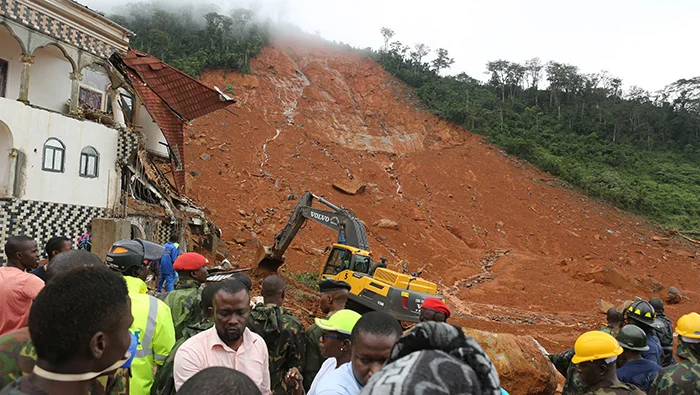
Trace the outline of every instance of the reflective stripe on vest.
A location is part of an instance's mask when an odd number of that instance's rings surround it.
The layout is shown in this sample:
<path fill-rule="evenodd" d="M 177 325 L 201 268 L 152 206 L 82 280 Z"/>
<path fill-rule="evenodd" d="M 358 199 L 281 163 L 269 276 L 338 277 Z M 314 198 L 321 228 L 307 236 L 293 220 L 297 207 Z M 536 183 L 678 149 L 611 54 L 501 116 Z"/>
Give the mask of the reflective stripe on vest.
<path fill-rule="evenodd" d="M 155 297 L 151 296 L 149 299 L 149 308 L 145 332 L 142 342 L 142 350 L 137 350 L 135 357 L 138 358 L 142 358 L 153 354 L 151 347 L 152 342 L 156 326 L 157 319 L 158 305 L 158 301 Z"/>

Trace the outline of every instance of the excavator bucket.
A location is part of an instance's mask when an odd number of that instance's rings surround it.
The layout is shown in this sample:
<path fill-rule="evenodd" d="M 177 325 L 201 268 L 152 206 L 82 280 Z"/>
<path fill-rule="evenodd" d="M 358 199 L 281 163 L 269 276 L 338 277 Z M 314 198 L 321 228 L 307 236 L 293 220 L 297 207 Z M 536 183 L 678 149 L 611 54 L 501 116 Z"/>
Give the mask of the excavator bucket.
<path fill-rule="evenodd" d="M 256 247 L 255 259 L 254 262 L 258 262 L 257 267 L 258 271 L 265 272 L 275 272 L 281 267 L 284 262 L 284 258 L 279 259 L 275 259 L 272 254 L 269 247 L 263 246 L 262 244 L 258 244 Z"/>

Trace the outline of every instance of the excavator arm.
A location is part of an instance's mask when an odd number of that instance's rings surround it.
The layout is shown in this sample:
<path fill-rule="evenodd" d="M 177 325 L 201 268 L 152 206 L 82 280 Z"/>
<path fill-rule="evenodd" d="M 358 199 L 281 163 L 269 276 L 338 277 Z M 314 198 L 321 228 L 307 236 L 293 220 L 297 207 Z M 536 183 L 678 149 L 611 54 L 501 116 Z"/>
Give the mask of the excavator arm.
<path fill-rule="evenodd" d="M 347 245 L 369 251 L 369 244 L 365 227 L 361 221 L 345 209 L 307 191 L 299 200 L 286 225 L 275 237 L 273 246 L 265 247 L 264 257 L 259 260 L 258 268 L 268 271 L 276 271 L 284 261 L 284 254 L 299 231 L 308 219 L 334 230 L 338 233 L 338 242 Z M 314 200 L 326 206 L 330 210 L 311 207 Z"/>

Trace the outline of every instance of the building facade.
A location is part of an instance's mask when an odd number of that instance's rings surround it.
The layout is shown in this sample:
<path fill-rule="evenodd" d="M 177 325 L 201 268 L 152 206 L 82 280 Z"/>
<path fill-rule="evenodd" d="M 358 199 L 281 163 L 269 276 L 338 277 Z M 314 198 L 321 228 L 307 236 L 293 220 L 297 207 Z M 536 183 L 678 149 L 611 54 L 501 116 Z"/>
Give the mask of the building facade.
<path fill-rule="evenodd" d="M 144 103 L 144 92 L 135 90 L 123 68 L 115 67 L 115 59 L 122 66 L 121 58 L 129 53 L 129 31 L 99 14 L 71 0 L 0 0 L 0 246 L 12 235 L 25 234 L 35 238 L 41 249 L 51 236 L 65 236 L 75 240 L 93 219 L 99 217 L 129 218 L 132 223 L 132 235 L 163 243 L 173 231 L 184 237 L 190 230 L 196 232 L 213 228 L 194 204 L 181 194 L 184 188 L 159 170 L 164 162 L 173 166 L 181 164 L 182 146 L 175 156 L 161 125 L 150 115 L 171 107 L 170 103 L 154 101 Z M 197 89 L 208 92 L 210 98 L 217 93 L 200 84 Z M 187 120 L 175 113 L 173 117 L 182 124 Z M 223 100 L 216 110 L 228 104 Z M 171 124 L 166 130 L 176 130 Z"/>

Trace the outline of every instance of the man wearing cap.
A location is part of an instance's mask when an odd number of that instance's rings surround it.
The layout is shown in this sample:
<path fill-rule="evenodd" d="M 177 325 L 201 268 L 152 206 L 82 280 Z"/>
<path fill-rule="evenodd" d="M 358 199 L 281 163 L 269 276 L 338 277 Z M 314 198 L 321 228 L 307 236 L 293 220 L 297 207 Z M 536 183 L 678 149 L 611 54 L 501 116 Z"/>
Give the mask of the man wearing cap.
<path fill-rule="evenodd" d="M 315 324 L 323 331 L 320 337 L 321 351 L 321 356 L 327 358 L 316 375 L 307 394 L 310 395 L 315 395 L 315 388 L 318 383 L 326 373 L 333 371 L 346 363 L 351 361 L 351 334 L 354 327 L 357 322 L 362 316 L 356 312 L 351 310 L 340 310 L 327 319 L 315 318 Z M 286 375 L 285 380 L 294 395 L 301 395 L 305 393 L 302 383 L 303 378 L 296 368 L 292 368 Z"/>
<path fill-rule="evenodd" d="M 349 283 L 329 279 L 319 282 L 320 298 L 320 307 L 323 314 L 329 319 L 336 312 L 344 309 L 350 293 L 351 287 Z M 320 338 L 323 333 L 323 330 L 315 322 L 307 329 L 305 334 L 306 348 L 306 358 L 303 376 L 304 387 L 308 392 L 314 379 L 325 360 L 320 351 Z"/>
<path fill-rule="evenodd" d="M 273 394 L 285 394 L 289 391 L 284 380 L 286 373 L 293 367 L 303 369 L 305 354 L 304 326 L 290 311 L 283 306 L 286 290 L 285 281 L 278 275 L 270 275 L 263 280 L 261 292 L 265 302 L 256 305 L 251 312 L 248 324 L 249 329 L 263 338 L 269 353 L 269 366 L 270 388 Z"/>
<path fill-rule="evenodd" d="M 678 320 L 675 331 L 678 335 L 678 345 L 676 351 L 679 360 L 678 364 L 664 368 L 658 375 L 651 388 L 649 394 L 652 395 L 673 395 L 700 394 L 700 315 L 694 312 L 683 316 Z"/>
<path fill-rule="evenodd" d="M 661 323 L 656 318 L 656 314 L 654 308 L 647 302 L 642 300 L 638 300 L 631 305 L 625 312 L 627 321 L 626 324 L 633 324 L 641 328 L 647 334 L 647 345 L 650 349 L 643 352 L 641 357 L 661 365 L 662 361 L 663 351 L 659 338 L 655 334 L 655 330 L 661 328 Z"/>
<path fill-rule="evenodd" d="M 618 378 L 621 382 L 635 385 L 647 393 L 661 368 L 659 365 L 643 358 L 641 353 L 649 349 L 646 342 L 646 334 L 642 329 L 634 325 L 625 325 L 615 338 L 623 349 L 623 353 L 618 358 L 618 367 L 617 372 Z"/>
<path fill-rule="evenodd" d="M 673 325 L 668 317 L 664 314 L 665 307 L 663 301 L 659 298 L 651 298 L 649 301 L 650 305 L 654 308 L 657 320 L 661 324 L 659 329 L 654 330 L 661 344 L 663 353 L 661 366 L 666 367 L 677 363 L 673 354 L 673 334 L 674 332 Z"/>
<path fill-rule="evenodd" d="M 633 385 L 622 383 L 618 380 L 616 369 L 616 363 L 618 356 L 624 352 L 615 338 L 606 333 L 598 331 L 591 331 L 583 334 L 576 340 L 574 348 L 575 352 L 572 362 L 576 364 L 583 383 L 590 388 L 589 394 L 598 395 L 627 395 L 631 394 L 638 395 L 644 395 L 643 391 Z"/>
<path fill-rule="evenodd" d="M 176 260 L 173 266 L 180 278 L 173 291 L 169 292 L 163 301 L 170 307 L 177 341 L 183 337 L 188 326 L 197 324 L 201 319 L 202 314 L 200 308 L 201 295 L 200 290 L 201 284 L 205 282 L 207 278 L 207 259 L 199 253 L 189 252 L 179 256 Z"/>
<path fill-rule="evenodd" d="M 162 246 L 141 239 L 123 240 L 114 243 L 108 252 L 105 263 L 109 267 L 121 273 L 126 283 L 131 303 L 131 310 L 134 320 L 129 330 L 138 338 L 136 355 L 131 366 L 130 395 L 149 395 L 153 381 L 153 372 L 156 365 L 161 366 L 169 354 L 175 342 L 175 336 L 170 308 L 162 301 L 147 294 L 148 289 L 144 281 L 149 273 L 147 262 L 158 257 L 162 250 Z"/>
<path fill-rule="evenodd" d="M 450 310 L 447 306 L 443 300 L 436 298 L 432 297 L 428 298 L 422 303 L 420 313 L 420 322 L 428 321 L 443 322 L 447 322 L 447 320 L 451 314 Z"/>

